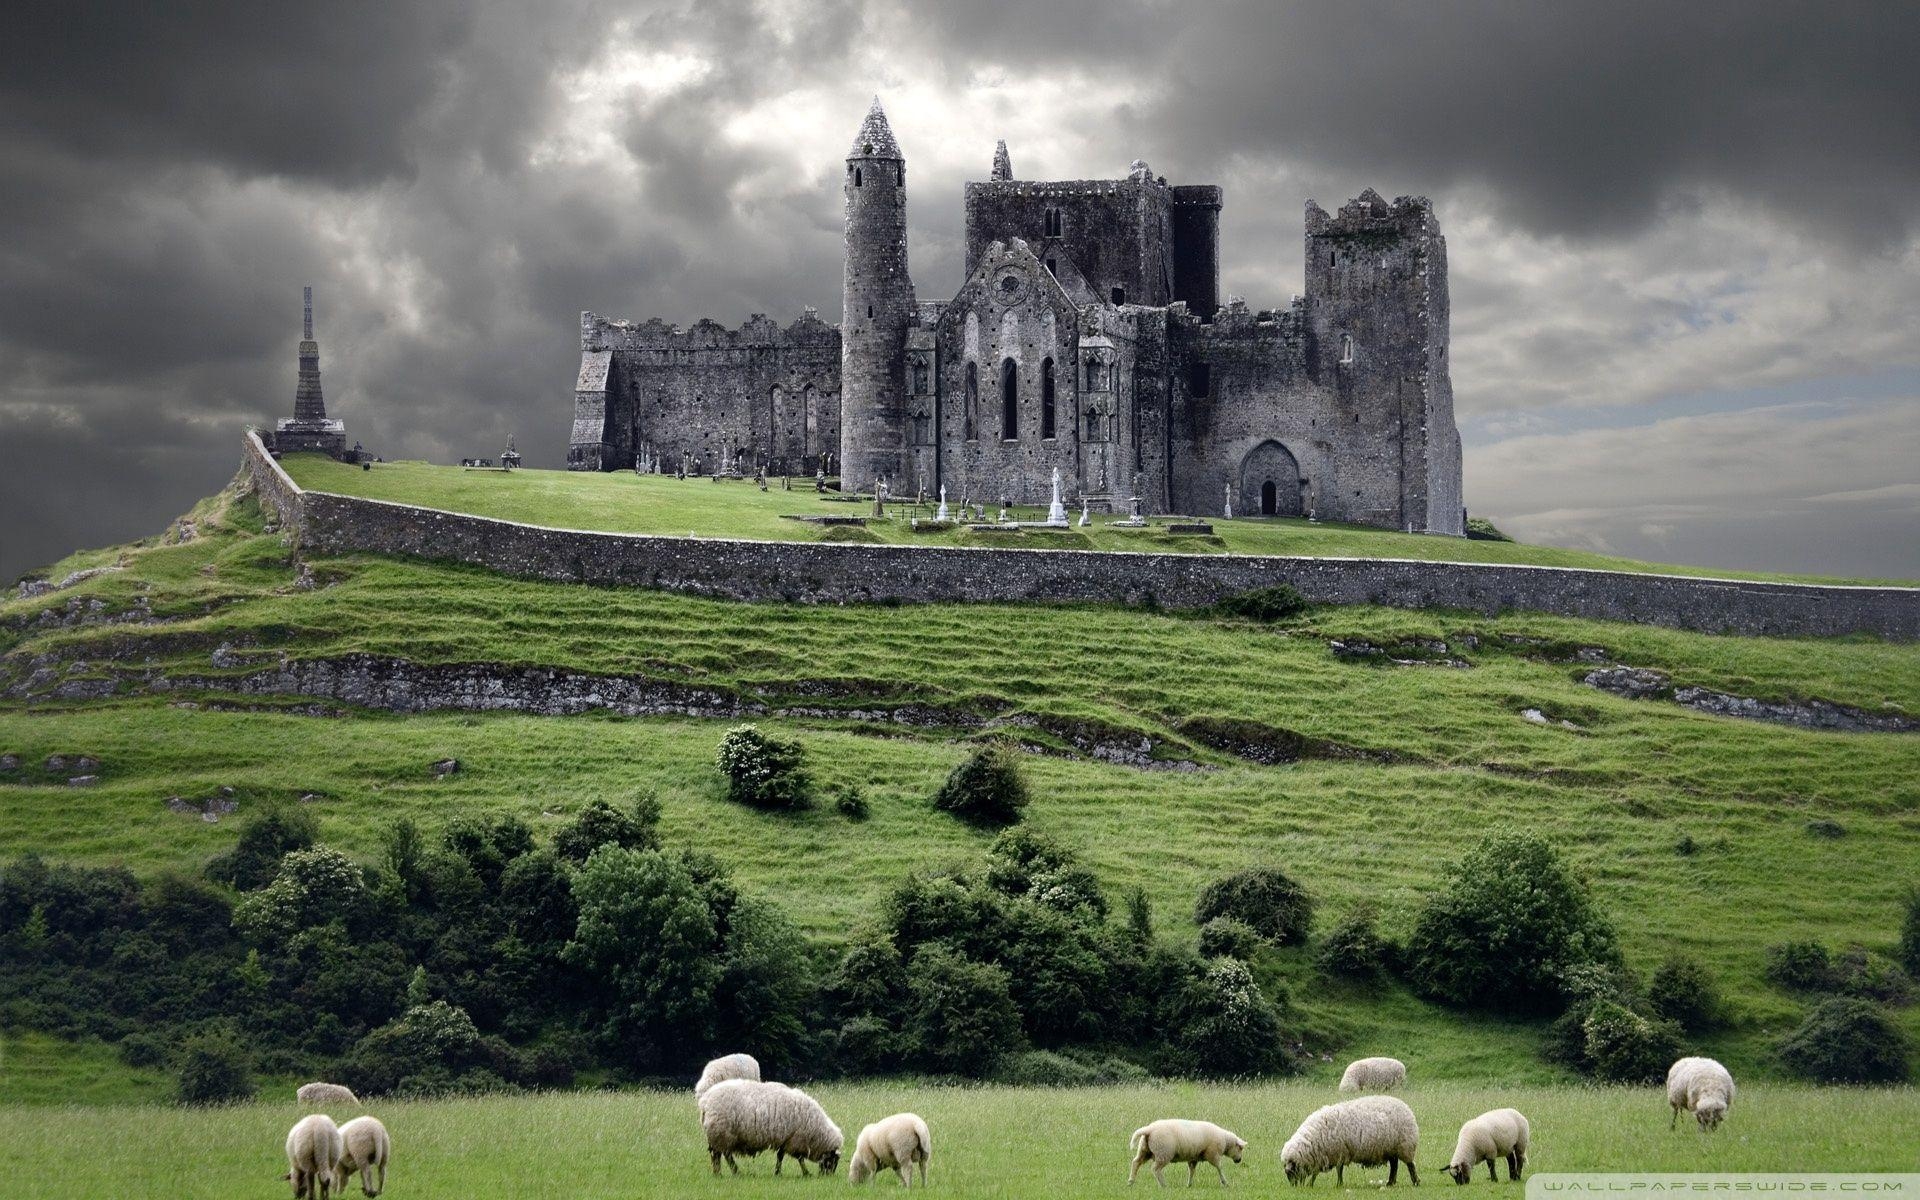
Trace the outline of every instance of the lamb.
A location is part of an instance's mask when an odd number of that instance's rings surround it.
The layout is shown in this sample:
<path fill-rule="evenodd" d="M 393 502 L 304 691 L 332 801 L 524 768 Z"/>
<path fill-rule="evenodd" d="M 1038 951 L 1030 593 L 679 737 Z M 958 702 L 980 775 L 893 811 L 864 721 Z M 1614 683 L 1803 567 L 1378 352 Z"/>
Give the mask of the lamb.
<path fill-rule="evenodd" d="M 701 1123 L 706 1134 L 713 1173 L 718 1174 L 723 1156 L 736 1175 L 739 1170 L 734 1154 L 755 1155 L 768 1148 L 776 1151 L 776 1176 L 787 1156 L 795 1157 L 804 1176 L 808 1160 L 818 1162 L 823 1173 L 832 1173 L 837 1167 L 844 1138 L 841 1130 L 831 1121 L 822 1107 L 803 1091 L 780 1084 L 738 1079 L 723 1081 L 711 1087 L 699 1100 Z"/>
<path fill-rule="evenodd" d="M 749 1054 L 737 1053 L 715 1059 L 707 1063 L 700 1078 L 695 1085 L 694 1094 L 697 1100 L 715 1085 L 728 1079 L 742 1079 L 757 1081 L 762 1079 L 760 1067 L 756 1059 Z"/>
<path fill-rule="evenodd" d="M 391 1150 L 390 1137 L 383 1123 L 371 1116 L 360 1116 L 340 1127 L 343 1149 L 335 1175 L 335 1189 L 344 1194 L 351 1176 L 356 1170 L 361 1172 L 361 1185 L 364 1195 L 375 1198 L 384 1190 L 386 1170 Z"/>
<path fill-rule="evenodd" d="M 358 1099 L 350 1089 L 343 1085 L 325 1082 L 312 1082 L 300 1086 L 297 1091 L 297 1100 L 301 1105 L 311 1108 L 332 1105 L 360 1105 Z"/>
<path fill-rule="evenodd" d="M 1679 1111 L 1693 1111 L 1701 1130 L 1712 1132 L 1723 1120 L 1735 1094 L 1735 1086 L 1730 1072 L 1716 1060 L 1703 1057 L 1682 1057 L 1671 1066 L 1667 1078 L 1667 1093 L 1672 1112 L 1669 1129 L 1676 1127 Z"/>
<path fill-rule="evenodd" d="M 1524 1115 L 1512 1108 L 1503 1108 L 1484 1113 L 1464 1123 L 1460 1131 L 1448 1170 L 1458 1184 L 1469 1182 L 1474 1166 L 1483 1161 L 1487 1163 L 1491 1182 L 1498 1182 L 1496 1160 L 1504 1158 L 1508 1164 L 1510 1181 L 1520 1180 L 1530 1139 L 1530 1124 Z"/>
<path fill-rule="evenodd" d="M 1407 1073 L 1403 1061 L 1389 1057 L 1369 1057 L 1352 1062 L 1344 1072 L 1337 1089 L 1341 1092 L 1388 1092 L 1404 1084 Z"/>
<path fill-rule="evenodd" d="M 285 1179 L 291 1179 L 295 1200 L 328 1200 L 343 1147 L 340 1130 L 331 1118 L 323 1113 L 306 1116 L 293 1126 L 287 1138 L 285 1147 L 290 1169 Z"/>
<path fill-rule="evenodd" d="M 1206 1120 L 1162 1119 L 1137 1129 L 1131 1136 L 1128 1147 L 1135 1153 L 1128 1176 L 1129 1185 L 1134 1183 L 1141 1166 L 1151 1159 L 1155 1180 L 1164 1188 L 1163 1168 L 1169 1163 L 1186 1163 L 1189 1167 L 1189 1186 L 1192 1186 L 1197 1167 L 1203 1161 L 1215 1166 L 1223 1187 L 1229 1185 L 1220 1161 L 1224 1155 L 1241 1164 L 1247 1142 L 1230 1131 Z"/>
<path fill-rule="evenodd" d="M 1414 1113 L 1402 1100 L 1386 1096 L 1369 1096 L 1322 1107 L 1305 1119 L 1283 1148 L 1282 1158 L 1289 1183 L 1312 1182 L 1328 1168 L 1336 1171 L 1338 1181 L 1344 1186 L 1344 1165 L 1353 1164 L 1366 1166 L 1389 1165 L 1388 1185 L 1396 1183 L 1399 1163 L 1405 1162 L 1411 1182 L 1417 1186 L 1419 1181 L 1414 1161 L 1419 1135 Z"/>
<path fill-rule="evenodd" d="M 917 1163 L 922 1189 L 926 1186 L 926 1167 L 931 1154 L 930 1132 L 925 1121 L 914 1113 L 899 1113 L 863 1127 L 857 1138 L 856 1149 L 849 1163 L 849 1181 L 858 1185 L 887 1167 L 895 1170 L 903 1187 L 909 1187 L 914 1167 Z"/>

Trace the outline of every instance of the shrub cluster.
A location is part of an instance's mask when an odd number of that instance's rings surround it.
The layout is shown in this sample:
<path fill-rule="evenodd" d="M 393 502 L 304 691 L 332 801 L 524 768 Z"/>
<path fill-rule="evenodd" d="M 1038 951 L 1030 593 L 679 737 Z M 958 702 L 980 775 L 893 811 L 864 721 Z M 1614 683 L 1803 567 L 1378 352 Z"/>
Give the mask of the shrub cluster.
<path fill-rule="evenodd" d="M 1901 1005 L 1910 1002 L 1914 993 L 1912 978 L 1901 964 L 1859 946 L 1852 946 L 1835 955 L 1819 941 L 1803 940 L 1775 944 L 1768 948 L 1765 975 L 1769 981 L 1786 990 L 1822 994 L 1834 994 Z"/>
<path fill-rule="evenodd" d="M 1551 1060 L 1603 1082 L 1648 1083 L 1662 1080 L 1669 1065 L 1684 1052 L 1683 1030 L 1678 1023 L 1659 1014 L 1636 992 L 1634 979 L 1624 968 L 1612 963 L 1587 963 L 1570 968 L 1558 982 L 1567 1006 L 1550 1028 L 1545 1054 Z"/>
<path fill-rule="evenodd" d="M 1276 867 L 1258 867 L 1232 874 L 1205 885 L 1196 901 L 1195 920 L 1202 926 L 1222 916 L 1242 923 L 1274 945 L 1304 944 L 1310 931 L 1314 904 L 1307 891 Z"/>
<path fill-rule="evenodd" d="M 1030 800 L 1027 786 L 1011 751 L 998 744 L 990 744 L 975 751 L 953 769 L 934 797 L 933 806 L 981 826 L 1002 826 L 1018 822 Z"/>
<path fill-rule="evenodd" d="M 1398 949 L 1380 934 L 1377 928 L 1377 914 L 1371 905 L 1360 904 L 1321 938 L 1316 958 L 1317 965 L 1328 974 L 1363 981 L 1377 980 L 1392 968 L 1398 956 Z"/>
<path fill-rule="evenodd" d="M 740 725 L 727 731 L 716 750 L 716 764 L 726 779 L 728 799 L 762 809 L 797 810 L 811 806 L 814 786 L 805 764 L 804 746 L 797 740 L 771 737 L 752 725 Z"/>
<path fill-rule="evenodd" d="M 1278 1070 L 1289 1064 L 1280 1010 L 1239 962 L 1225 958 L 1208 961 L 1191 952 L 1153 943 L 1144 902 L 1131 901 L 1125 922 L 1109 921 L 1109 904 L 1095 879 L 1067 848 L 1024 826 L 1000 833 L 981 868 L 910 877 L 889 895 L 878 927 L 849 945 L 825 990 L 835 1027 L 834 1065 L 851 1072 L 909 1066 L 976 1078 L 1050 1072 L 1062 1082 L 1080 1077 L 1057 1060 L 1029 1057 L 1033 1051 L 1053 1051 L 1083 1066 L 1098 1047 L 1131 1046 L 1161 1073 L 1236 1075 Z"/>
<path fill-rule="evenodd" d="M 1654 972 L 1649 982 L 1646 995 L 1647 1006 L 1653 1015 L 1672 1022 L 1685 1032 L 1695 1034 L 1708 1031 L 1720 1022 L 1723 1007 L 1717 986 L 1708 972 L 1696 959 L 1682 955 L 1673 955 L 1666 959 Z"/>
<path fill-rule="evenodd" d="M 1775 1046 L 1781 1062 L 1797 1074 L 1822 1083 L 1898 1083 L 1908 1080 L 1910 1048 L 1903 1030 L 1879 1005 L 1853 997 L 1834 997 L 1819 1003 L 1799 1026 Z"/>
<path fill-rule="evenodd" d="M 1585 886 L 1542 839 L 1526 834 L 1491 834 L 1451 868 L 1447 887 L 1423 908 L 1407 948 L 1412 982 L 1425 995 L 1451 1004 L 1511 1011 L 1559 1011 L 1569 999 L 1561 983 L 1573 969 L 1588 965 L 1616 966 L 1621 959 L 1613 927 L 1593 902 Z"/>

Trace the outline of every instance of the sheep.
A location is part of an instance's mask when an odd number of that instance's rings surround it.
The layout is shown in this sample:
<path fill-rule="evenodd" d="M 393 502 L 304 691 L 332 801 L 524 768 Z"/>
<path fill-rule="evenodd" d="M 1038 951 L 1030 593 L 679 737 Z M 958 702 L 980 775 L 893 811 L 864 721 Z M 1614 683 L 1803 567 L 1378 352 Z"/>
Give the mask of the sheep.
<path fill-rule="evenodd" d="M 300 1120 L 289 1132 L 285 1147 L 290 1169 L 284 1179 L 291 1180 L 295 1200 L 325 1200 L 330 1195 L 343 1144 L 339 1128 L 326 1114 L 312 1114 Z"/>
<path fill-rule="evenodd" d="M 331 1105 L 356 1105 L 360 1103 L 354 1093 L 347 1086 L 326 1082 L 312 1082 L 300 1086 L 297 1091 L 297 1102 L 309 1108 Z"/>
<path fill-rule="evenodd" d="M 736 1053 L 709 1061 L 694 1088 L 694 1095 L 697 1100 L 716 1084 L 731 1079 L 744 1079 L 759 1082 L 762 1078 L 760 1067 L 756 1059 L 748 1054 Z"/>
<path fill-rule="evenodd" d="M 899 1113 L 863 1127 L 857 1138 L 855 1151 L 849 1163 L 849 1181 L 858 1185 L 887 1167 L 895 1170 L 903 1187 L 909 1187 L 914 1167 L 917 1163 L 922 1189 L 926 1187 L 926 1170 L 931 1151 L 930 1132 L 925 1121 L 914 1113 Z"/>
<path fill-rule="evenodd" d="M 343 1149 L 335 1174 L 335 1190 L 344 1194 L 351 1176 L 357 1170 L 361 1172 L 361 1185 L 364 1195 L 375 1198 L 384 1190 L 386 1170 L 391 1151 L 391 1140 L 383 1123 L 373 1116 L 360 1116 L 340 1127 Z"/>
<path fill-rule="evenodd" d="M 1460 1131 L 1448 1170 L 1458 1184 L 1464 1185 L 1469 1181 L 1474 1166 L 1483 1161 L 1487 1163 L 1491 1182 L 1498 1182 L 1496 1160 L 1504 1158 L 1508 1164 L 1510 1181 L 1520 1180 L 1530 1139 L 1530 1124 L 1524 1115 L 1512 1108 L 1502 1108 L 1484 1113 L 1464 1123 Z"/>
<path fill-rule="evenodd" d="M 1389 1092 L 1405 1083 L 1407 1072 L 1403 1061 L 1389 1057 L 1370 1057 L 1354 1061 L 1345 1070 L 1338 1086 L 1339 1092 Z"/>
<path fill-rule="evenodd" d="M 1419 1185 L 1415 1162 L 1419 1133 L 1414 1113 L 1402 1100 L 1386 1096 L 1369 1096 L 1322 1107 L 1306 1118 L 1283 1148 L 1282 1158 L 1289 1183 L 1312 1182 L 1328 1168 L 1336 1171 L 1338 1181 L 1344 1186 L 1344 1165 L 1353 1164 L 1366 1166 L 1389 1165 L 1388 1185 L 1396 1183 L 1399 1163 L 1405 1162 L 1411 1183 Z"/>
<path fill-rule="evenodd" d="M 1679 1112 L 1684 1109 L 1693 1112 L 1701 1129 L 1710 1132 L 1716 1129 L 1725 1116 L 1736 1092 L 1731 1073 L 1717 1060 L 1703 1057 L 1682 1057 L 1671 1066 L 1667 1078 L 1667 1095 L 1672 1110 L 1670 1130 L 1676 1126 Z"/>
<path fill-rule="evenodd" d="M 766 1149 L 776 1150 L 776 1176 L 786 1156 L 795 1157 L 804 1176 L 808 1160 L 818 1162 L 823 1174 L 835 1172 L 844 1140 L 841 1130 L 831 1121 L 822 1107 L 803 1091 L 780 1084 L 746 1080 L 726 1080 L 711 1087 L 699 1100 L 701 1123 L 706 1134 L 713 1173 L 718 1174 L 723 1156 L 736 1175 L 739 1170 L 734 1154 L 755 1155 Z"/>
<path fill-rule="evenodd" d="M 1206 1120 L 1162 1119 L 1137 1129 L 1130 1137 L 1129 1147 L 1134 1153 L 1127 1184 L 1132 1185 L 1141 1166 L 1151 1160 L 1155 1180 L 1164 1188 L 1163 1168 L 1169 1163 L 1186 1163 L 1189 1167 L 1189 1184 L 1191 1188 L 1199 1163 L 1203 1161 L 1215 1166 L 1223 1187 L 1229 1185 L 1220 1161 L 1224 1155 L 1241 1164 L 1247 1142 L 1230 1131 Z"/>

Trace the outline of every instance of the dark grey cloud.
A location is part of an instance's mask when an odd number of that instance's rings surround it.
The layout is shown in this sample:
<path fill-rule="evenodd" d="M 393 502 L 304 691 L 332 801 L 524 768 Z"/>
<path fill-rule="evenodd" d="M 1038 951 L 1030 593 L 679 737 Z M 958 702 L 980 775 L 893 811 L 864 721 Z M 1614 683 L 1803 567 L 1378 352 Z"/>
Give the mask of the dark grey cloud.
<path fill-rule="evenodd" d="M 299 285 L 316 285 L 326 394 L 357 435 L 391 456 L 491 452 L 513 431 L 535 466 L 560 462 L 579 311 L 735 322 L 758 310 L 788 319 L 809 303 L 834 320 L 840 285 L 838 158 L 871 93 L 886 93 L 913 168 L 913 274 L 927 297 L 958 285 L 960 183 L 985 172 L 994 137 L 1010 134 L 1022 174 L 1118 173 L 1138 153 L 1172 175 L 1226 182 L 1229 286 L 1278 302 L 1297 268 L 1300 200 L 1339 200 L 1366 185 L 1438 196 L 1455 253 L 1456 382 L 1464 413 L 1600 402 L 1610 388 L 1638 401 L 1713 378 L 1770 379 L 1912 362 L 1911 272 L 1920 182 L 1920 107 L 1905 80 L 1920 52 L 1920 10 L 1889 6 L 1389 4 L 943 3 L 908 7 L 880 0 L 566 0 L 546 5 L 394 0 L 376 4 L 14 5 L 0 46 L 0 501 L 0 581 L 74 549 L 152 532 L 231 475 L 239 428 L 289 407 Z M 1592 501 L 1577 519 L 1547 515 L 1510 457 L 1492 453 L 1468 488 L 1525 515 L 1543 535 L 1592 540 L 1615 528 Z M 1814 291 L 1748 308 L 1747 331 L 1661 344 L 1648 329 L 1685 328 L 1728 290 L 1787 286 Z M 1760 261 L 1729 282 L 1725 262 L 1769 251 L 1799 265 Z M 1656 269 L 1685 277 L 1639 290 L 1617 282 Z M 1651 345 L 1663 361 L 1622 372 L 1622 355 Z M 1786 351 L 1769 349 L 1768 328 L 1795 330 Z"/>

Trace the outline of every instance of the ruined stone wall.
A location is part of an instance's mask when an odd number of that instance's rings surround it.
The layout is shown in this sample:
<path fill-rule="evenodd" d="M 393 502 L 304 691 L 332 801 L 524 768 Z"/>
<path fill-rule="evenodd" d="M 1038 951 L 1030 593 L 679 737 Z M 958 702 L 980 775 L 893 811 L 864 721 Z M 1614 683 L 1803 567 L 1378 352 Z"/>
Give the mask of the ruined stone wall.
<path fill-rule="evenodd" d="M 704 319 L 685 331 L 656 319 L 638 325 L 582 314 L 582 367 L 576 386 L 576 416 L 569 465 L 577 470 L 632 469 L 644 453 L 669 474 L 684 460 L 700 471 L 715 471 L 722 460 L 747 474 L 764 464 L 777 473 L 809 474 L 838 453 L 841 350 L 838 331 L 810 311 L 785 328 L 758 313 L 737 330 Z"/>
<path fill-rule="evenodd" d="M 1288 582 L 1316 602 L 1458 609 L 1489 613 L 1518 609 L 1746 635 L 1821 636 L 1867 633 L 1900 640 L 1920 639 L 1920 589 L 1783 584 L 1555 568 L 1381 559 L 1339 559 L 769 542 L 677 538 L 556 530 L 373 500 L 298 490 L 249 433 L 245 462 L 267 501 L 298 511 L 282 519 L 307 549 L 324 553 L 375 552 L 470 564 L 525 577 L 556 581 L 646 587 L 749 601 L 842 602 L 1100 602 L 1200 607 L 1251 589 Z"/>

